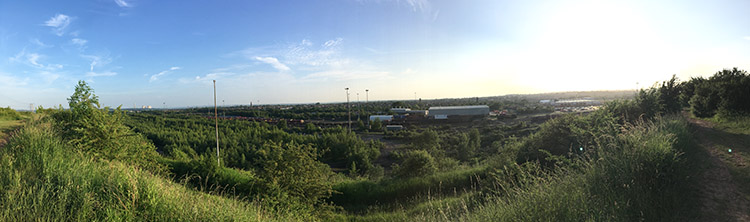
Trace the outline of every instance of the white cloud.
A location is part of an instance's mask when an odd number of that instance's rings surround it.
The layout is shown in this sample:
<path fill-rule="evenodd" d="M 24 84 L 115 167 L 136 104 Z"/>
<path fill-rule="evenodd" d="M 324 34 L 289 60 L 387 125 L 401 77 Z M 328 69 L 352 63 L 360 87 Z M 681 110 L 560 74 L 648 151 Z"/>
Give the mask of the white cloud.
<path fill-rule="evenodd" d="M 109 64 L 112 60 L 109 56 L 103 55 L 79 55 L 82 57 L 91 60 L 90 65 L 90 71 L 93 72 L 95 67 L 100 67 Z"/>
<path fill-rule="evenodd" d="M 124 0 L 114 0 L 117 5 L 121 7 L 128 8 L 128 7 L 132 7 L 132 5 Z"/>
<path fill-rule="evenodd" d="M 26 55 L 26 58 L 29 63 L 35 66 L 42 68 L 45 66 L 43 65 L 38 63 L 39 58 L 41 57 L 39 54 L 35 53 L 31 53 Z"/>
<path fill-rule="evenodd" d="M 151 76 L 149 82 L 152 82 L 158 80 L 158 78 L 169 73 L 169 72 L 181 69 L 180 67 L 172 67 L 168 69 L 160 72 Z"/>
<path fill-rule="evenodd" d="M 53 17 L 52 17 L 44 23 L 45 26 L 52 27 L 55 32 L 56 35 L 61 36 L 63 35 L 65 30 L 71 22 L 72 18 L 66 15 L 62 14 L 58 14 Z"/>
<path fill-rule="evenodd" d="M 340 44 L 343 40 L 342 38 L 337 38 L 335 39 L 326 41 L 323 45 L 323 46 L 327 48 L 334 47 Z"/>
<path fill-rule="evenodd" d="M 74 45 L 84 46 L 88 41 L 84 39 L 77 38 L 73 38 L 71 41 L 71 43 L 76 44 Z"/>
<path fill-rule="evenodd" d="M 55 45 L 48 45 L 42 42 L 38 39 L 34 38 L 35 39 L 30 39 L 30 42 L 40 47 L 45 48 L 53 47 Z"/>
<path fill-rule="evenodd" d="M 289 71 L 290 69 L 289 67 L 280 62 L 279 61 L 277 58 L 271 57 L 260 57 L 256 56 L 254 59 L 259 61 L 265 63 L 272 65 L 275 68 L 280 71 Z"/>
<path fill-rule="evenodd" d="M 288 64 L 295 65 L 299 65 L 312 66 L 310 68 L 324 68 L 327 66 L 339 66 L 349 62 L 348 59 L 340 57 L 341 50 L 340 50 L 343 40 L 342 38 L 335 38 L 337 39 L 328 40 L 319 47 L 315 47 L 308 41 L 303 40 L 302 44 L 293 44 L 288 46 L 287 49 L 276 53 L 281 55 Z"/>
<path fill-rule="evenodd" d="M 744 36 L 743 38 L 746 40 L 750 41 L 750 36 Z"/>
<path fill-rule="evenodd" d="M 45 56 L 41 54 L 35 53 L 27 53 L 25 49 L 20 52 L 14 56 L 9 58 L 9 61 L 21 63 L 32 67 L 42 69 L 49 70 L 53 70 L 62 69 L 64 65 L 56 64 L 43 64 L 40 62 Z"/>
<path fill-rule="evenodd" d="M 87 72 L 86 75 L 88 77 L 94 77 L 109 76 L 113 76 L 117 75 L 117 73 L 109 71 L 104 71 L 106 72 Z"/>

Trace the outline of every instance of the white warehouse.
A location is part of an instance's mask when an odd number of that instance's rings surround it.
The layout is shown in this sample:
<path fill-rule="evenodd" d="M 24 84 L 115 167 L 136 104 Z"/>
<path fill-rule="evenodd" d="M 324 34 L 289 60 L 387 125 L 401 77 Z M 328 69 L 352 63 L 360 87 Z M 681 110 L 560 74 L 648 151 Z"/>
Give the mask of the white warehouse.
<path fill-rule="evenodd" d="M 489 107 L 486 105 L 474 105 L 472 106 L 456 106 L 434 107 L 430 107 L 428 111 L 428 116 L 435 118 L 437 117 L 460 116 L 484 116 L 489 115 Z"/>
<path fill-rule="evenodd" d="M 391 115 L 372 115 L 369 117 L 370 121 L 382 121 L 387 122 L 392 120 L 393 118 L 393 116 Z"/>

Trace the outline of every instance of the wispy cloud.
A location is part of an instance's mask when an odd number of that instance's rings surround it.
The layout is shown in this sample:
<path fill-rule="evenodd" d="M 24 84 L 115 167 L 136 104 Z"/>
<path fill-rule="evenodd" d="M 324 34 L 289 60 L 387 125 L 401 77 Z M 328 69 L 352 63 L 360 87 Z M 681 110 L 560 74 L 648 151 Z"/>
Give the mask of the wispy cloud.
<path fill-rule="evenodd" d="M 88 41 L 84 39 L 77 38 L 73 38 L 72 40 L 71 38 L 71 43 L 79 46 L 84 46 Z"/>
<path fill-rule="evenodd" d="M 372 2 L 377 3 L 386 3 L 395 4 L 399 6 L 399 7 L 404 6 L 411 9 L 413 12 L 421 14 L 425 20 L 435 21 L 438 18 L 440 10 L 433 7 L 432 0 L 359 0 L 360 3 L 368 3 Z"/>
<path fill-rule="evenodd" d="M 80 56 L 91 61 L 90 64 L 90 71 L 93 72 L 95 67 L 100 67 L 109 64 L 112 60 L 109 56 L 105 55 L 82 55 L 84 54 L 80 55 Z"/>
<path fill-rule="evenodd" d="M 117 5 L 121 7 L 126 8 L 132 7 L 132 5 L 126 1 L 124 0 L 114 0 L 114 1 Z"/>
<path fill-rule="evenodd" d="M 69 25 L 71 22 L 72 18 L 66 15 L 62 14 L 56 14 L 56 15 L 52 17 L 44 23 L 45 26 L 52 27 L 55 32 L 56 35 L 61 36 L 64 34 L 65 30 Z"/>
<path fill-rule="evenodd" d="M 168 69 L 160 72 L 151 76 L 149 82 L 152 82 L 158 80 L 158 78 L 169 73 L 169 72 L 181 69 L 180 67 L 172 67 Z"/>
<path fill-rule="evenodd" d="M 53 45 L 49 45 L 42 42 L 38 39 L 36 38 L 32 38 L 34 39 L 30 39 L 29 41 L 34 44 L 42 48 L 47 48 L 55 46 Z"/>
<path fill-rule="evenodd" d="M 329 40 L 324 43 L 323 46 L 327 48 L 329 48 L 337 46 L 343 41 L 343 38 L 337 38 L 335 39 Z"/>
<path fill-rule="evenodd" d="M 347 59 L 340 56 L 340 47 L 345 39 L 341 38 L 336 38 L 325 42 L 318 47 L 317 47 L 308 40 L 304 40 L 298 44 L 290 44 L 285 51 L 279 52 L 287 63 L 294 65 L 302 65 L 315 67 L 319 67 L 333 65 L 339 65 L 348 62 Z"/>
<path fill-rule="evenodd" d="M 103 72 L 87 72 L 86 75 L 88 77 L 95 77 L 110 76 L 114 76 L 118 74 L 115 72 L 109 71 L 105 71 Z"/>
<path fill-rule="evenodd" d="M 750 41 L 750 36 L 744 36 L 743 38 L 746 40 Z"/>
<path fill-rule="evenodd" d="M 9 58 L 10 61 L 25 64 L 32 67 L 41 69 L 52 70 L 62 69 L 64 65 L 56 64 L 43 64 L 39 61 L 45 57 L 45 56 L 41 54 L 35 53 L 27 53 L 25 49 L 20 52 L 14 56 Z"/>
<path fill-rule="evenodd" d="M 264 63 L 270 64 L 271 65 L 276 69 L 280 71 L 289 71 L 290 69 L 289 67 L 282 63 L 276 58 L 272 57 L 262 57 L 256 56 L 254 59 Z"/>

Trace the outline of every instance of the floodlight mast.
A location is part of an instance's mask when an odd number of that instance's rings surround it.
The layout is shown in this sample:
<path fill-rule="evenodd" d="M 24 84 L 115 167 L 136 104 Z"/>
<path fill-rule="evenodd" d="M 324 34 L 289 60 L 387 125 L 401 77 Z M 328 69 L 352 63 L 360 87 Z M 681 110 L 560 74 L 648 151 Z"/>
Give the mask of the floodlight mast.
<path fill-rule="evenodd" d="M 348 119 L 348 124 L 349 132 L 351 132 L 351 108 L 349 102 L 349 89 L 348 87 L 346 88 L 345 89 L 347 97 L 347 101 Z"/>
<path fill-rule="evenodd" d="M 215 125 L 216 139 L 216 143 L 217 161 L 217 165 L 220 166 L 219 142 L 218 123 L 217 105 L 216 96 L 216 84 L 215 86 L 216 81 L 214 80 L 213 79 L 214 93 L 214 97 L 215 113 L 214 111 L 215 117 Z"/>

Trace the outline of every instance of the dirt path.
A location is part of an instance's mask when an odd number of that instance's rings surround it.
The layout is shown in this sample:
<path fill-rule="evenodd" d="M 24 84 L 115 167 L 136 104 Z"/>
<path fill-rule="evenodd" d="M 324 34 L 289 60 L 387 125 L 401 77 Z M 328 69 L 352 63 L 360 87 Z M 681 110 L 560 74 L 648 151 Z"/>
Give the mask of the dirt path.
<path fill-rule="evenodd" d="M 701 207 L 703 218 L 700 218 L 696 221 L 718 221 L 722 220 L 733 221 L 750 221 L 750 208 L 747 191 L 742 192 L 745 188 L 741 187 L 737 180 L 732 174 L 732 170 L 746 167 L 748 163 L 747 159 L 743 156 L 750 152 L 750 136 L 734 134 L 716 129 L 712 123 L 697 119 L 688 118 L 689 122 L 694 126 L 694 134 L 701 149 L 708 155 L 707 160 L 706 167 L 699 179 L 701 182 L 699 186 L 701 190 L 700 195 Z M 728 151 L 733 148 L 732 152 Z"/>
<path fill-rule="evenodd" d="M 21 126 L 23 122 L 20 120 L 0 120 L 0 148 L 2 148 L 7 142 L 7 141 L 10 137 L 13 131 Z"/>

